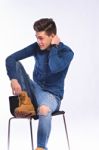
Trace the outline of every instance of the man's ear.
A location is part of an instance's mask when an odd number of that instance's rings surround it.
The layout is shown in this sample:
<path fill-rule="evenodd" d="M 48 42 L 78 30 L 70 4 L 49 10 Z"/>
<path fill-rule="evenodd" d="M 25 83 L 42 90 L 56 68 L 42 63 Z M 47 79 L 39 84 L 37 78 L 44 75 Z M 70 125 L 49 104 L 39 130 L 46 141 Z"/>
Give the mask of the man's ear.
<path fill-rule="evenodd" d="M 51 34 L 51 35 L 53 39 L 56 35 L 54 33 Z"/>

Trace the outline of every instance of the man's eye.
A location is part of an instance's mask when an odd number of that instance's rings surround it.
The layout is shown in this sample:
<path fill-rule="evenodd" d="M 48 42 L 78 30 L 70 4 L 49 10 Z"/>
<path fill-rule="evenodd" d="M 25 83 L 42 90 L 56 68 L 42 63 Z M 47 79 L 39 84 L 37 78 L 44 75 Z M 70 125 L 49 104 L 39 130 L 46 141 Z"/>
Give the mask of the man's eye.
<path fill-rule="evenodd" d="M 43 38 L 38 38 L 39 40 L 43 40 Z"/>

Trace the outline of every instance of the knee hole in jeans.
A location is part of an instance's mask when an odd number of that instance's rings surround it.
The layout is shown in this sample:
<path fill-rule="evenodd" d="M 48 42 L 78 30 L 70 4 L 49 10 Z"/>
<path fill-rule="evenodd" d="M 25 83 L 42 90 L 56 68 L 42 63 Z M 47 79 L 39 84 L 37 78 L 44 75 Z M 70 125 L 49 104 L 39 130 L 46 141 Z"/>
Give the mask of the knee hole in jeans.
<path fill-rule="evenodd" d="M 51 113 L 51 110 L 48 106 L 44 105 L 40 105 L 42 106 L 39 106 L 38 110 L 38 114 L 41 115 L 45 115 L 46 116 L 50 111 Z"/>

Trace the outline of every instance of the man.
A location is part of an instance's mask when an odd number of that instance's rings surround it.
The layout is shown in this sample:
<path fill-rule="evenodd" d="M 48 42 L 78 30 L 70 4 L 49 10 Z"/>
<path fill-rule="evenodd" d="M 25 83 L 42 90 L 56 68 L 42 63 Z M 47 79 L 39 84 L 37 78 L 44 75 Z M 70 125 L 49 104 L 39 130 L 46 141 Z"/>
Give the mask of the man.
<path fill-rule="evenodd" d="M 36 113 L 35 108 L 35 104 L 37 107 L 37 111 L 39 118 L 38 130 L 37 137 L 37 149 L 35 150 L 47 150 L 47 144 L 50 133 L 51 127 L 51 116 L 52 112 L 59 110 L 62 98 L 63 98 L 64 90 L 64 80 L 66 76 L 68 69 L 69 66 L 74 54 L 72 50 L 67 46 L 62 43 L 57 35 L 57 30 L 55 22 L 52 19 L 48 18 L 43 18 L 35 22 L 33 27 L 35 31 L 37 40 L 38 41 L 17 52 L 11 55 L 6 59 L 6 63 L 7 73 L 11 81 L 11 86 L 13 94 L 19 96 L 20 103 L 18 107 L 15 110 L 15 115 L 20 117 L 30 115 L 35 115 Z M 19 61 L 20 60 L 24 59 L 31 56 L 34 56 L 35 60 L 35 64 L 33 74 L 33 80 L 30 79 L 22 65 Z"/>

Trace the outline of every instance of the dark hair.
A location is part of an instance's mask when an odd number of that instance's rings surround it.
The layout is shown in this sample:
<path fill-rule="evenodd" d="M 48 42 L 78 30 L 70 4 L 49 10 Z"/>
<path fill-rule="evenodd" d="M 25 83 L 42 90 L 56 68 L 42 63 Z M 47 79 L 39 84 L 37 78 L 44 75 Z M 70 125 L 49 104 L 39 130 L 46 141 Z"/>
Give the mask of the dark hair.
<path fill-rule="evenodd" d="M 52 20 L 54 19 L 48 18 L 43 18 L 38 20 L 34 23 L 33 27 L 36 32 L 44 31 L 48 34 L 46 35 L 51 35 L 53 32 L 56 36 L 57 30 L 56 25 L 54 21 Z"/>

